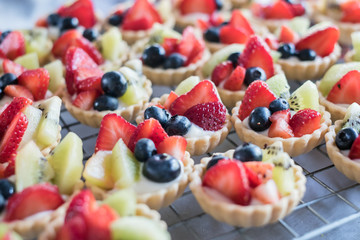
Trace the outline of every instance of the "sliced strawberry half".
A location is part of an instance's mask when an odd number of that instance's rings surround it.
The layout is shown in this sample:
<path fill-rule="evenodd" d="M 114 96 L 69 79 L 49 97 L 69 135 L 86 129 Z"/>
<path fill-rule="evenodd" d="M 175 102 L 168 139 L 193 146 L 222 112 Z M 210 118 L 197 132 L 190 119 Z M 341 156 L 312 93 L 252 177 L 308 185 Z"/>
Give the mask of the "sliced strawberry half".
<path fill-rule="evenodd" d="M 63 58 L 64 55 L 69 47 L 74 45 L 75 44 L 75 40 L 82 37 L 82 36 L 76 29 L 67 31 L 58 38 L 54 43 L 52 50 L 52 52 L 54 56 L 59 58 Z"/>
<path fill-rule="evenodd" d="M 252 188 L 254 188 L 260 185 L 261 183 L 262 185 L 262 180 L 257 174 L 255 171 L 248 167 L 246 166 L 248 165 L 243 164 L 247 177 L 249 181 L 249 186 Z"/>
<path fill-rule="evenodd" d="M 77 107 L 84 110 L 88 110 L 92 109 L 94 103 L 96 99 L 100 96 L 100 92 L 96 90 L 87 90 L 89 91 L 84 91 L 77 94 L 76 98 L 73 100 L 72 104 Z"/>
<path fill-rule="evenodd" d="M 274 121 L 271 125 L 268 132 L 268 136 L 272 138 L 275 137 L 286 138 L 284 139 L 294 137 L 294 134 L 289 124 L 286 120 L 282 119 L 277 119 L 279 120 Z"/>
<path fill-rule="evenodd" d="M 4 59 L 2 64 L 4 73 L 12 73 L 16 75 L 17 77 L 23 73 L 26 69 L 22 66 L 21 65 L 14 62 L 10 60 L 6 59 Z"/>
<path fill-rule="evenodd" d="M 74 81 L 75 85 L 79 84 L 81 82 L 86 79 L 94 77 L 100 78 L 102 77 L 104 73 L 103 72 L 100 68 L 96 67 L 78 66 L 73 72 L 74 77 Z"/>
<path fill-rule="evenodd" d="M 329 55 L 329 54 L 333 52 L 335 46 L 339 38 L 340 34 L 339 29 L 334 26 L 330 26 L 324 29 L 320 30 L 319 30 L 309 35 L 304 37 L 297 42 L 295 46 L 297 50 L 310 49 L 314 50 L 319 57 L 324 57 Z"/>
<path fill-rule="evenodd" d="M 239 63 L 247 69 L 247 68 L 254 67 L 258 67 L 262 68 L 265 72 L 266 73 L 266 77 L 269 78 L 273 76 L 274 74 L 274 65 L 273 60 L 270 54 L 270 50 L 264 41 L 259 37 L 255 35 L 252 35 L 246 45 L 244 50 L 242 53 L 239 58 Z"/>
<path fill-rule="evenodd" d="M 178 96 L 175 92 L 171 91 L 165 102 L 163 106 L 165 109 L 169 109 L 172 104 L 178 97 Z"/>
<path fill-rule="evenodd" d="M 334 103 L 339 104 L 351 104 L 354 102 L 356 102 L 360 104 L 360 72 L 356 70 L 353 70 L 344 75 L 332 88 L 329 93 L 327 97 L 327 100 Z"/>
<path fill-rule="evenodd" d="M 346 1 L 340 4 L 341 9 L 343 13 L 342 14 L 341 20 L 342 22 L 359 23 L 360 21 L 360 2 L 356 0 L 351 0 L 353 1 Z"/>
<path fill-rule="evenodd" d="M 214 0 L 182 0 L 179 6 L 180 11 L 182 15 L 185 15 L 193 13 L 204 13 L 209 15 L 216 11 L 216 5 Z"/>
<path fill-rule="evenodd" d="M 85 38 L 84 37 L 80 37 L 75 39 L 74 46 L 80 47 L 81 48 L 94 60 L 96 64 L 100 65 L 101 64 L 105 61 L 98 49 L 95 46 L 95 45 Z"/>
<path fill-rule="evenodd" d="M 270 34 L 270 35 L 267 36 L 264 40 L 270 48 L 270 49 L 275 50 L 277 50 L 279 46 L 279 42 L 277 40 L 274 36 Z"/>
<path fill-rule="evenodd" d="M 223 26 L 220 30 L 219 36 L 220 38 L 220 42 L 226 44 L 234 44 L 232 43 L 244 44 L 248 41 L 249 37 L 248 33 L 244 29 L 240 28 L 237 28 L 229 25 L 227 26 Z"/>
<path fill-rule="evenodd" d="M 167 138 L 166 138 L 158 145 L 157 150 L 158 153 L 166 153 L 178 159 L 183 161 L 184 159 L 185 152 L 186 150 L 187 142 L 185 138 L 181 136 L 171 136 Z"/>
<path fill-rule="evenodd" d="M 233 65 L 231 61 L 226 61 L 219 63 L 214 69 L 211 76 L 211 81 L 217 86 L 222 82 L 226 80 L 232 73 L 233 69 Z"/>
<path fill-rule="evenodd" d="M 272 122 L 274 122 L 280 119 L 282 119 L 286 121 L 288 124 L 289 122 L 291 117 L 291 113 L 289 109 L 284 110 L 278 111 L 277 111 L 272 114 L 269 119 Z"/>
<path fill-rule="evenodd" d="M 24 37 L 22 33 L 18 31 L 11 31 L 0 44 L 0 53 L 10 60 L 13 60 L 20 56 L 24 55 L 25 53 L 25 41 Z"/>
<path fill-rule="evenodd" d="M 63 224 L 59 231 L 57 232 L 56 236 L 56 240 L 68 240 L 83 239 L 87 239 L 87 234 L 88 230 L 87 229 L 85 217 L 78 215 L 75 216 L 71 217 L 71 219 L 67 220 L 67 222 Z"/>
<path fill-rule="evenodd" d="M 294 4 L 290 4 L 290 7 L 295 17 L 296 16 L 302 16 L 304 15 L 306 11 L 304 7 L 301 3 L 297 4 L 293 3 Z"/>
<path fill-rule="evenodd" d="M 96 200 L 94 196 L 90 190 L 82 190 L 77 194 L 73 197 L 66 212 L 64 221 L 66 225 L 72 218 L 73 218 L 77 216 L 85 217 L 90 215 L 96 208 Z"/>
<path fill-rule="evenodd" d="M 79 20 L 79 24 L 85 27 L 86 28 L 91 28 L 95 25 L 96 21 L 96 18 L 92 1 L 90 0 L 77 0 L 72 4 L 68 6 L 63 6 L 59 8 L 58 13 L 60 16 L 65 17 L 74 17 L 78 19 Z"/>
<path fill-rule="evenodd" d="M 225 107 L 222 103 L 218 101 L 219 102 L 210 102 L 198 104 L 188 109 L 183 115 L 188 118 L 192 123 L 197 125 L 205 130 L 212 131 L 216 131 L 222 129 L 226 121 L 226 115 L 227 111 Z"/>
<path fill-rule="evenodd" d="M 34 98 L 32 94 L 26 87 L 19 85 L 7 85 L 4 90 L 4 92 L 7 96 L 14 97 L 25 97 L 32 100 L 33 102 Z"/>
<path fill-rule="evenodd" d="M 99 239 L 108 240 L 112 239 L 111 234 L 111 229 L 110 227 L 112 222 L 118 218 L 118 216 L 116 212 L 109 206 L 105 204 L 100 206 L 90 214 L 92 215 L 86 218 L 86 223 L 88 231 L 87 232 L 87 237 L 86 239 L 90 240 L 94 240 Z"/>
<path fill-rule="evenodd" d="M 195 60 L 193 59 L 198 59 L 198 56 L 200 52 L 202 55 L 204 48 L 205 50 L 205 45 L 203 41 L 196 38 L 193 27 L 187 27 L 183 32 L 181 40 L 177 47 L 176 52 L 182 55 L 187 58 L 185 65 L 187 65 L 194 62 Z"/>
<path fill-rule="evenodd" d="M 50 77 L 49 73 L 46 69 L 42 68 L 37 68 L 39 69 L 28 70 L 22 73 L 18 78 L 18 83 L 23 86 L 30 90 L 30 91 L 34 97 L 35 101 L 44 99 L 47 91 L 48 89 Z"/>
<path fill-rule="evenodd" d="M 298 41 L 299 37 L 297 33 L 295 32 L 290 28 L 285 25 L 282 25 L 280 30 L 279 41 L 279 42 L 286 43 L 294 43 Z"/>
<path fill-rule="evenodd" d="M 321 114 L 315 110 L 311 109 L 304 109 L 297 112 L 296 113 L 290 120 L 289 124 L 293 131 L 295 137 L 300 137 L 304 135 L 313 133 L 316 130 L 320 128 L 321 122 Z"/>
<path fill-rule="evenodd" d="M 219 100 L 218 96 L 214 88 L 214 86 L 210 81 L 206 80 L 204 80 L 199 83 L 188 92 L 185 94 L 178 97 L 172 104 L 170 108 L 170 113 L 173 115 L 182 115 L 189 109 L 197 104 L 214 102 L 220 101 Z"/>
<path fill-rule="evenodd" d="M 353 143 L 350 150 L 349 154 L 349 158 L 352 159 L 359 159 L 360 157 L 360 137 L 358 136 Z"/>
<path fill-rule="evenodd" d="M 243 163 L 246 168 L 251 169 L 254 173 L 258 174 L 257 175 L 260 179 L 262 183 L 264 183 L 271 179 L 272 179 L 273 174 L 273 170 L 274 166 L 272 163 L 268 163 L 259 161 L 248 161 L 250 162 L 245 162 Z"/>
<path fill-rule="evenodd" d="M 250 35 L 254 34 L 254 31 L 251 26 L 247 19 L 244 17 L 240 10 L 233 10 L 232 15 L 230 20 L 229 25 L 236 28 L 240 28 L 246 31 L 245 32 L 245 33 L 250 36 Z"/>
<path fill-rule="evenodd" d="M 81 81 L 77 81 L 76 84 L 76 88 L 78 92 L 80 92 L 92 90 L 97 90 L 98 92 L 102 92 L 101 81 L 101 77 L 100 77 L 94 76 L 96 77 L 90 77 L 85 79 Z"/>
<path fill-rule="evenodd" d="M 135 131 L 136 127 L 124 119 L 120 116 L 116 114 L 107 114 L 103 119 L 101 123 L 99 133 L 96 142 L 95 148 L 95 152 L 102 150 L 107 150 L 111 151 L 117 142 L 121 138 L 127 146 L 128 145 L 131 137 Z"/>
<path fill-rule="evenodd" d="M 265 18 L 270 19 L 291 19 L 295 16 L 290 4 L 283 0 L 277 0 L 273 5 L 269 6 L 264 9 Z"/>
<path fill-rule="evenodd" d="M 237 66 L 230 76 L 224 83 L 224 84 L 223 88 L 231 91 L 237 91 L 241 90 L 243 82 L 245 77 L 246 69 L 240 66 Z"/>
<path fill-rule="evenodd" d="M 240 120 L 243 120 L 250 115 L 251 111 L 257 107 L 269 107 L 270 103 L 274 100 L 276 99 L 276 98 L 275 94 L 271 91 L 265 81 L 258 80 L 251 83 L 245 93 L 244 99 L 243 99 L 239 109 L 239 116 Z"/>
<path fill-rule="evenodd" d="M 166 53 L 166 56 L 168 56 L 175 52 L 179 41 L 177 38 L 164 38 L 162 45 L 162 46 L 164 49 Z"/>

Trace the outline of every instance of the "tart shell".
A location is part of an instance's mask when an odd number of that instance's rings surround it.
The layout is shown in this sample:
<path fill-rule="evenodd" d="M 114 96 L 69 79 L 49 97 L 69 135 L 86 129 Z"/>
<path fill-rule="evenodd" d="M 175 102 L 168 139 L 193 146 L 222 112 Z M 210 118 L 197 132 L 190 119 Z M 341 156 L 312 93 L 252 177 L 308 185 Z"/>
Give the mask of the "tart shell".
<path fill-rule="evenodd" d="M 358 62 L 354 60 L 353 59 L 353 58 L 355 54 L 355 50 L 353 49 L 349 51 L 344 55 L 344 61 L 347 62 Z"/>
<path fill-rule="evenodd" d="M 272 138 L 258 133 L 244 126 L 243 122 L 239 119 L 238 114 L 241 102 L 237 102 L 236 106 L 232 111 L 232 117 L 231 119 L 235 128 L 237 134 L 242 141 L 246 142 L 250 142 L 257 145 L 262 148 L 267 145 L 272 144 L 277 141 L 281 141 L 283 145 L 284 151 L 293 157 L 306 153 L 310 151 L 321 143 L 328 128 L 331 124 L 330 114 L 326 111 L 324 107 L 320 105 L 319 110 L 322 116 L 320 128 L 316 130 L 311 134 L 307 134 L 300 137 L 293 137 L 286 139 L 278 137 Z"/>
<path fill-rule="evenodd" d="M 288 215 L 299 202 L 304 195 L 306 179 L 302 172 L 302 168 L 294 164 L 295 188 L 290 195 L 282 197 L 277 203 L 260 205 L 244 206 L 228 203 L 211 198 L 204 190 L 202 186 L 202 178 L 206 170 L 206 167 L 211 158 L 210 157 L 201 159 L 201 163 L 195 166 L 195 170 L 191 177 L 190 189 L 204 211 L 219 221 L 227 223 L 234 226 L 245 227 L 257 227 L 276 222 Z M 230 150 L 225 153 L 224 156 L 232 157 L 234 150 Z"/>

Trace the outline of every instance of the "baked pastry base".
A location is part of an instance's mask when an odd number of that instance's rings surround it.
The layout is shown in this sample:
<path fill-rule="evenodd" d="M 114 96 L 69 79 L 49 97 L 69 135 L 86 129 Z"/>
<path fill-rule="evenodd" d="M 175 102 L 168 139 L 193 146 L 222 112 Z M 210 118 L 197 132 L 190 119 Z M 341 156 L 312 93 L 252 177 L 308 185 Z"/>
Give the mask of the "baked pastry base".
<path fill-rule="evenodd" d="M 282 197 L 279 201 L 273 204 L 268 204 L 248 206 L 244 206 L 228 203 L 214 199 L 205 192 L 202 186 L 202 178 L 206 170 L 206 167 L 211 158 L 210 157 L 201 159 L 201 163 L 195 166 L 195 170 L 191 177 L 190 189 L 204 211 L 209 214 L 217 220 L 232 225 L 242 227 L 257 227 L 276 222 L 288 215 L 299 202 L 304 195 L 306 179 L 302 172 L 302 168 L 294 164 L 295 188 L 290 195 Z M 234 150 L 228 150 L 224 155 L 232 158 Z"/>
<path fill-rule="evenodd" d="M 238 8 L 242 7 L 246 5 L 250 2 L 252 1 L 244 0 L 231 0 L 232 8 Z"/>

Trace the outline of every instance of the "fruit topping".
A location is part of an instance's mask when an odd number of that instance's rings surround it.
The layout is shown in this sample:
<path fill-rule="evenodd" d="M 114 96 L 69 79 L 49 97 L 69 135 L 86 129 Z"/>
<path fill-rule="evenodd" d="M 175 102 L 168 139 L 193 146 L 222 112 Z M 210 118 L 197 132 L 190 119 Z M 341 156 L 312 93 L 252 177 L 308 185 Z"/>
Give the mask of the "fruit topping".
<path fill-rule="evenodd" d="M 47 70 L 43 68 L 39 68 L 37 69 L 24 71 L 18 78 L 18 83 L 23 86 L 27 88 L 31 92 L 33 96 L 35 101 L 41 100 L 44 99 L 49 85 L 50 76 Z"/>
<path fill-rule="evenodd" d="M 220 154 L 216 154 L 218 155 L 213 155 L 209 162 L 208 162 L 207 166 L 206 170 L 207 168 L 207 170 L 216 165 L 219 161 L 224 159 L 228 160 L 229 158 Z"/>
<path fill-rule="evenodd" d="M 360 6 L 359 2 L 354 0 L 349 0 L 351 1 L 345 1 L 340 4 L 340 7 L 342 11 L 342 15 L 341 20 L 343 22 L 355 23 L 359 23 L 360 21 Z"/>
<path fill-rule="evenodd" d="M 22 96 L 27 98 L 31 100 L 34 100 L 34 98 L 32 94 L 26 87 L 19 85 L 8 85 L 4 88 L 4 92 L 7 96 L 12 97 L 20 97 Z"/>
<path fill-rule="evenodd" d="M 16 58 L 25 54 L 25 40 L 23 34 L 19 31 L 11 31 L 13 32 L 8 32 L 6 35 L 4 34 L 1 35 L 0 48 L 0 57 L 1 55 L 11 60 L 17 59 Z"/>
<path fill-rule="evenodd" d="M 230 61 L 224 61 L 215 66 L 214 70 L 212 72 L 211 77 L 211 81 L 217 86 L 222 82 L 228 78 L 229 78 L 233 70 L 233 63 Z"/>
<path fill-rule="evenodd" d="M 300 61 L 311 61 L 316 59 L 316 55 L 317 56 L 315 51 L 311 49 L 303 49 L 298 52 L 297 57 L 298 57 Z"/>
<path fill-rule="evenodd" d="M 178 135 L 183 136 L 187 134 L 190 129 L 192 124 L 188 118 L 184 116 L 179 115 L 175 115 L 170 118 L 165 127 L 165 129 L 167 133 L 169 136 Z"/>
<path fill-rule="evenodd" d="M 350 149 L 349 156 L 350 159 L 359 159 L 360 157 L 360 139 L 358 136 L 353 143 Z"/>
<path fill-rule="evenodd" d="M 270 110 L 266 107 L 258 107 L 254 109 L 253 109 L 249 117 L 249 124 L 250 128 L 257 132 L 263 131 L 269 128 L 271 124 L 270 119 L 271 114 Z"/>
<path fill-rule="evenodd" d="M 269 108 L 269 109 L 271 113 L 272 114 L 273 114 L 278 111 L 286 110 L 290 108 L 289 103 L 285 100 L 287 99 L 282 98 L 278 98 L 276 99 L 270 103 Z"/>
<path fill-rule="evenodd" d="M 161 45 L 157 44 L 147 47 L 144 51 L 142 57 L 142 59 L 145 65 L 149 66 L 154 68 L 159 66 L 163 64 L 164 63 L 166 59 L 165 54 L 166 54 L 164 49 Z"/>
<path fill-rule="evenodd" d="M 309 108 L 316 110 L 320 109 L 319 108 L 319 96 L 316 85 L 312 82 L 310 81 L 306 81 L 306 82 L 293 92 L 288 100 L 289 106 L 290 104 L 290 109 L 294 111 L 298 111 L 302 109 Z"/>
<path fill-rule="evenodd" d="M 154 155 L 157 154 L 157 150 L 154 143 L 151 139 L 143 138 L 139 140 L 138 140 L 135 146 L 134 153 L 135 156 L 138 161 L 143 162 L 147 161 L 150 158 Z M 165 141 L 164 139 L 163 143 Z"/>
<path fill-rule="evenodd" d="M 342 128 L 336 135 L 335 142 L 337 147 L 341 150 L 345 150 L 350 149 L 353 143 L 358 136 L 358 132 L 355 129 L 351 128 Z"/>
<path fill-rule="evenodd" d="M 202 13 L 210 15 L 214 12 L 217 8 L 216 4 L 214 0 L 182 0 L 179 6 L 179 9 L 182 15 L 184 15 L 196 13 Z"/>
<path fill-rule="evenodd" d="M 2 195 L 6 201 L 8 199 L 15 193 L 15 188 L 14 184 L 7 179 L 0 179 L 0 195 Z"/>
<path fill-rule="evenodd" d="M 101 86 L 105 94 L 115 97 L 120 97 L 125 94 L 125 93 L 127 89 L 127 82 L 125 78 L 120 72 L 113 71 L 105 73 L 102 77 L 101 82 Z"/>
<path fill-rule="evenodd" d="M 253 82 L 257 80 L 260 80 L 265 81 L 267 78 L 266 74 L 262 68 L 258 67 L 249 67 L 251 68 L 247 68 L 246 71 L 244 81 L 247 86 L 248 86 Z"/>
<path fill-rule="evenodd" d="M 158 120 L 161 125 L 165 128 L 169 120 L 170 116 L 169 112 L 165 109 L 155 106 L 150 106 L 152 107 L 148 107 L 144 112 L 144 119 L 154 118 L 154 119 Z"/>
<path fill-rule="evenodd" d="M 291 28 L 286 25 L 282 25 L 280 28 L 280 32 L 278 40 L 283 43 L 293 43 L 297 42 L 299 37 L 296 32 L 291 29 Z"/>
<path fill-rule="evenodd" d="M 281 57 L 279 58 L 283 59 L 287 59 L 293 56 L 295 56 L 296 53 L 295 46 L 293 43 L 282 43 L 277 50 L 279 53 L 280 51 Z"/>
<path fill-rule="evenodd" d="M 360 72 L 356 70 L 351 70 L 353 71 L 350 71 L 346 74 L 333 86 L 328 95 L 327 98 L 328 101 L 338 104 L 351 104 L 354 102 L 360 103 L 360 101 L 358 89 L 360 89 L 360 86 L 358 86 L 358 83 L 360 79 Z"/>
<path fill-rule="evenodd" d="M 186 139 L 180 136 L 171 136 L 169 137 L 164 139 L 159 145 L 157 149 L 157 150 L 159 154 L 164 153 L 168 154 L 178 159 L 183 161 L 187 144 L 187 143 Z"/>
<path fill-rule="evenodd" d="M 170 181 L 174 180 L 180 175 L 181 171 L 181 166 L 179 161 L 173 157 L 165 153 L 161 154 L 158 154 L 154 155 L 148 159 L 147 160 L 144 164 L 143 169 L 142 167 L 142 172 L 144 176 L 152 181 L 162 183 L 170 182 Z"/>
<path fill-rule="evenodd" d="M 173 53 L 165 60 L 164 65 L 164 69 L 176 69 L 181 67 L 185 64 L 186 58 L 182 55 L 178 53 Z"/>
<path fill-rule="evenodd" d="M 234 152 L 233 157 L 233 158 L 238 160 L 242 162 L 246 162 L 261 161 L 263 156 L 261 149 L 257 146 L 251 143 L 245 143 L 242 145 L 237 147 Z"/>
<path fill-rule="evenodd" d="M 304 109 L 295 113 L 295 114 L 290 120 L 289 124 L 293 131 L 295 137 L 300 137 L 306 134 L 310 134 L 314 132 L 316 130 L 320 128 L 321 120 L 321 114 L 315 110 L 311 109 Z"/>
<path fill-rule="evenodd" d="M 10 60 L 6 59 L 4 59 L 2 65 L 4 73 L 5 73 L 1 78 L 7 74 L 10 73 L 15 75 L 15 78 L 13 77 L 10 78 L 12 79 L 16 79 L 16 77 L 17 77 L 23 73 L 26 69 L 22 66 L 21 65 L 14 62 Z"/>
<path fill-rule="evenodd" d="M 66 17 L 64 20 L 67 18 L 73 18 L 78 20 L 79 24 L 86 28 L 90 28 L 94 26 L 96 22 L 96 19 L 93 4 L 91 0 L 78 0 L 76 1 L 70 5 L 66 6 L 65 5 L 59 8 L 57 12 L 61 17 Z M 57 20 L 58 16 L 54 16 L 54 23 L 59 22 L 59 20 Z"/>
<path fill-rule="evenodd" d="M 86 110 L 90 110 L 93 106 L 95 101 L 99 96 L 100 95 L 98 91 L 94 90 L 90 90 L 88 91 L 84 91 L 79 93 L 76 97 L 72 103 L 75 106 L 81 109 Z"/>

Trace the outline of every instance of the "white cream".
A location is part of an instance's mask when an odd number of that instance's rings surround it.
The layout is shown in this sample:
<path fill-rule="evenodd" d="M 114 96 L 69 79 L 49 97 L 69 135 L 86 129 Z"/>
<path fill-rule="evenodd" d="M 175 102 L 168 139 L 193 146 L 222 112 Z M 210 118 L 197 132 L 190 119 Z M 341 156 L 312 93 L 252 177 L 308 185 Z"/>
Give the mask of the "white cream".
<path fill-rule="evenodd" d="M 189 138 L 202 137 L 205 135 L 209 135 L 210 136 L 216 132 L 212 131 L 207 131 L 203 129 L 195 124 L 192 123 L 192 124 L 189 130 L 184 136 L 185 138 Z"/>
<path fill-rule="evenodd" d="M 195 20 L 200 19 L 206 21 L 210 20 L 209 19 L 209 15 L 208 14 L 200 13 L 192 13 L 190 14 L 182 15 L 182 18 L 186 20 L 193 21 L 197 21 Z"/>

